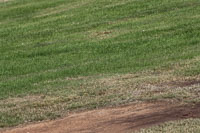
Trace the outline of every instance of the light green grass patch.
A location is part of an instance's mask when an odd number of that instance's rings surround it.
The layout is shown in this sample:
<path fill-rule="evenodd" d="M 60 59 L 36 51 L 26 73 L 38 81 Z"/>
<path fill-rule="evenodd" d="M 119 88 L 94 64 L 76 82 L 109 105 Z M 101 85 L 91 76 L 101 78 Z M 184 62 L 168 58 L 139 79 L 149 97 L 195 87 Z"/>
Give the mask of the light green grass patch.
<path fill-rule="evenodd" d="M 199 123 L 200 125 L 200 119 L 185 119 L 187 120 L 182 120 L 171 122 L 169 122 L 155 126 L 152 127 L 147 129 L 144 129 L 137 133 L 162 133 L 160 132 L 165 133 L 198 133 L 200 132 L 200 128 Z"/>

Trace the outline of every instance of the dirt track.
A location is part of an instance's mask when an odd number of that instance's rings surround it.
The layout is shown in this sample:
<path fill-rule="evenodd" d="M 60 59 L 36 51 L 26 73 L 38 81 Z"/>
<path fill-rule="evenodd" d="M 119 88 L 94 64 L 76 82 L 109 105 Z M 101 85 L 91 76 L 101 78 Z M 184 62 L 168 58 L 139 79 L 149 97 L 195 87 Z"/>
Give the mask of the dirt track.
<path fill-rule="evenodd" d="M 23 127 L 19 127 L 14 129 L 10 129 L 6 131 L 0 131 L 2 133 L 101 133 L 99 132 L 106 133 L 124 133 L 131 132 L 137 130 L 141 128 L 145 128 L 150 126 L 168 121 L 182 119 L 191 118 L 195 118 L 200 117 L 200 104 L 192 106 L 183 106 L 183 105 L 165 102 L 157 102 L 155 103 L 147 103 L 133 104 L 119 107 L 115 108 L 109 108 L 79 113 L 72 114 L 62 119 L 35 124 L 31 124 Z"/>

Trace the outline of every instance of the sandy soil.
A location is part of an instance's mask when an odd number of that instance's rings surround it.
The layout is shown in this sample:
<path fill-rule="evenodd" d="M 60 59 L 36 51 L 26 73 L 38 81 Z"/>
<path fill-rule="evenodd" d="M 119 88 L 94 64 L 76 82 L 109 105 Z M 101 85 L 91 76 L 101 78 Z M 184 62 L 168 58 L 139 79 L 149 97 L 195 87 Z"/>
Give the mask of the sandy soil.
<path fill-rule="evenodd" d="M 126 133 L 131 132 L 157 124 L 169 121 L 181 119 L 191 118 L 195 118 L 200 117 L 200 104 L 192 106 L 186 105 L 177 104 L 168 102 L 153 102 L 149 103 L 145 103 L 133 104 L 119 107 L 115 108 L 109 108 L 90 111 L 78 113 L 71 114 L 64 118 L 52 121 L 43 122 L 35 124 L 32 124 L 2 131 L 0 131 L 2 133 Z"/>

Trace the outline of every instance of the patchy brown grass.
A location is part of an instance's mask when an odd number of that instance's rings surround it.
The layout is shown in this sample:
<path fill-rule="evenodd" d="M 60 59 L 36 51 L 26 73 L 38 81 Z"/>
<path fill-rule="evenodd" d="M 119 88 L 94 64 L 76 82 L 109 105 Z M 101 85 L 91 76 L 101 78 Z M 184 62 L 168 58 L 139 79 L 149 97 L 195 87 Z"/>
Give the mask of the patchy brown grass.
<path fill-rule="evenodd" d="M 36 88 L 40 88 L 41 93 L 33 93 L 29 96 L 24 95 L 1 100 L 0 103 L 0 115 L 6 117 L 1 118 L 0 125 L 2 127 L 15 126 L 19 124 L 23 123 L 46 120 L 49 119 L 54 119 L 58 117 L 61 117 L 72 111 L 80 111 L 97 108 L 109 106 L 117 106 L 122 104 L 126 104 L 134 102 L 136 103 L 142 101 L 151 101 L 168 100 L 177 101 L 185 103 L 196 103 L 200 102 L 200 81 L 200 76 L 190 77 L 174 75 L 173 71 L 163 71 L 151 71 L 139 73 L 131 74 L 132 73 L 127 74 L 105 75 L 75 77 L 45 81 L 34 85 Z M 13 120 L 13 123 L 9 122 Z"/>

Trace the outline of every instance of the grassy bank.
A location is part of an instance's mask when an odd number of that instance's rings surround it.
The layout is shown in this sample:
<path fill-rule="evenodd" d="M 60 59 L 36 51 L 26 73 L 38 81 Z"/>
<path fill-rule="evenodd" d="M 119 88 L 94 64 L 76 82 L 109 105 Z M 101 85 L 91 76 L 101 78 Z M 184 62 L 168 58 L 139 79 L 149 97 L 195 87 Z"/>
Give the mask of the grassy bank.
<path fill-rule="evenodd" d="M 200 15 L 200 2 L 196 0 L 116 0 L 56 0 L 52 1 L 46 0 L 12 0 L 4 2 L 0 0 L 0 106 L 0 127 L 15 126 L 22 123 L 56 118 L 65 114 L 69 111 L 97 108 L 102 106 L 115 105 L 131 102 L 150 100 L 169 99 L 188 102 L 199 102 L 199 96 L 198 96 L 200 65 Z"/>

